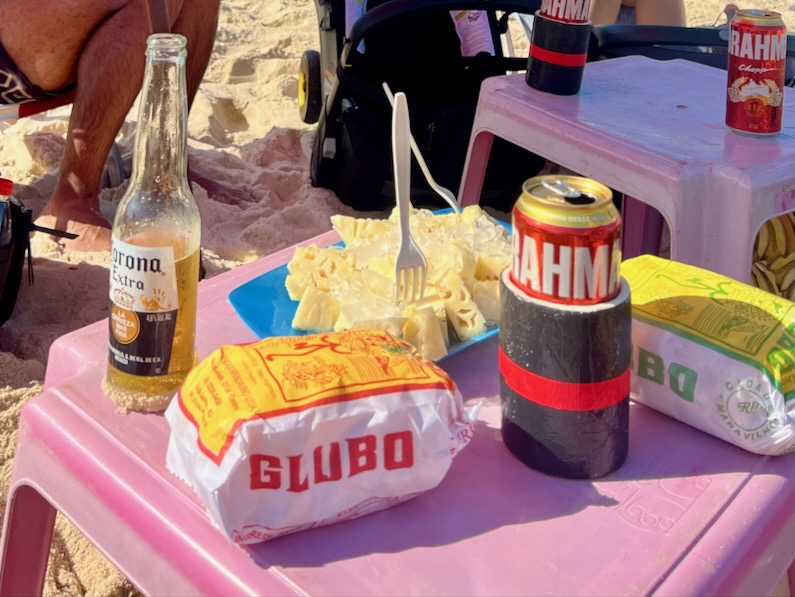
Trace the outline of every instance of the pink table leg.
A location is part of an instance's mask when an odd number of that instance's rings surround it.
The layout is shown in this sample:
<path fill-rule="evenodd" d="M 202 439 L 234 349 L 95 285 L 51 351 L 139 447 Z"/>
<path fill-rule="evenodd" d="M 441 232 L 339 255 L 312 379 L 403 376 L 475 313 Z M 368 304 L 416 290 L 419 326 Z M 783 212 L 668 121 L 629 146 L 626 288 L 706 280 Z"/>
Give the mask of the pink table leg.
<path fill-rule="evenodd" d="M 7 530 L 2 548 L 2 560 L 4 564 L 0 572 L 0 596 L 29 596 L 42 594 L 56 512 L 49 502 L 32 487 L 22 482 L 11 488 L 11 496 L 4 526 Z"/>
<path fill-rule="evenodd" d="M 790 566 L 787 571 L 787 575 L 789 588 L 789 596 L 795 596 L 795 560 L 793 562 Z"/>
<path fill-rule="evenodd" d="M 658 211 L 629 196 L 625 196 L 623 206 L 623 223 L 622 254 L 623 260 L 645 254 L 659 255 L 661 243 L 664 219 Z"/>

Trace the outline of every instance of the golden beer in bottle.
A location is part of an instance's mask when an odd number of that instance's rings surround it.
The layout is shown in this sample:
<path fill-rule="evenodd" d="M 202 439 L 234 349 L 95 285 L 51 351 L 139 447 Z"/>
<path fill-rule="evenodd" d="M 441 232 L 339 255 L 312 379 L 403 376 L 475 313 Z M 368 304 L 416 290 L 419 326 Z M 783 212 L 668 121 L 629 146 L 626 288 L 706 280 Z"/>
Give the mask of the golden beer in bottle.
<path fill-rule="evenodd" d="M 146 67 L 141 95 L 131 181 L 116 211 L 112 233 L 112 260 L 110 272 L 109 363 L 103 385 L 104 392 L 120 406 L 137 410 L 158 411 L 164 409 L 195 362 L 195 337 L 201 225 L 199 210 L 187 180 L 187 135 L 186 40 L 182 35 L 156 34 L 147 38 Z"/>

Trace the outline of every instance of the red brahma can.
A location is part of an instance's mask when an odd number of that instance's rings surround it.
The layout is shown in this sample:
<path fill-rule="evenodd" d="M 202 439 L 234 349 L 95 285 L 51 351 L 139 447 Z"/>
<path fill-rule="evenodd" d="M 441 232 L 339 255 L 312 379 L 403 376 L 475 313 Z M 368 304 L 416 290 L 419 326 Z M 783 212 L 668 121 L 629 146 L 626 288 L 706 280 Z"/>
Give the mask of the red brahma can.
<path fill-rule="evenodd" d="M 735 132 L 753 135 L 772 135 L 781 131 L 782 121 L 786 52 L 787 46 L 786 27 L 779 13 L 765 10 L 738 10 L 730 25 L 726 119 L 727 126 Z"/>
<path fill-rule="evenodd" d="M 552 302 L 570 305 L 589 305 L 611 300 L 620 291 L 621 231 L 621 218 L 613 203 L 610 189 L 594 180 L 573 176 L 538 176 L 530 179 L 523 184 L 523 191 L 512 211 L 513 233 L 513 256 L 510 279 L 521 290 L 530 296 Z"/>
<path fill-rule="evenodd" d="M 540 14 L 550 19 L 568 23 L 586 23 L 589 19 L 589 0 L 542 0 Z"/>

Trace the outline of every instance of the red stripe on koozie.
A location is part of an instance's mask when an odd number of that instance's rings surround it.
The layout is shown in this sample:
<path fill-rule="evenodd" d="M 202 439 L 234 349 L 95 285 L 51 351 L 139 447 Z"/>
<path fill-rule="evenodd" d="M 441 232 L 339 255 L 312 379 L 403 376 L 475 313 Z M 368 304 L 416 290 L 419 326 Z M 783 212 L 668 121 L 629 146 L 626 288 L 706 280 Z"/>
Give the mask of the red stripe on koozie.
<path fill-rule="evenodd" d="M 561 66 L 573 67 L 577 67 L 585 65 L 587 57 L 587 53 L 577 54 L 566 54 L 545 49 L 535 45 L 531 45 L 529 55 L 541 61 Z"/>
<path fill-rule="evenodd" d="M 586 411 L 607 408 L 620 402 L 629 395 L 630 389 L 629 369 L 613 379 L 590 383 L 574 383 L 558 381 L 543 377 L 526 370 L 510 359 L 500 346 L 499 351 L 499 369 L 507 385 L 515 392 L 527 400 L 549 408 L 571 411 Z"/>

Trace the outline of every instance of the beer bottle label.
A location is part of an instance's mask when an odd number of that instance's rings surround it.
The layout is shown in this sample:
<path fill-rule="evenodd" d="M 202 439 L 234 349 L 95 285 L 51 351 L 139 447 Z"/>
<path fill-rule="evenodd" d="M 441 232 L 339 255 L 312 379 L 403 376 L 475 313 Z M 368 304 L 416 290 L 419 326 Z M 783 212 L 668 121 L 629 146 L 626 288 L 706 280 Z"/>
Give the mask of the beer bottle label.
<path fill-rule="evenodd" d="M 173 247 L 148 247 L 126 243 L 114 237 L 112 245 L 109 328 L 110 326 L 109 361 L 112 366 L 125 373 L 141 376 L 152 376 L 165 375 L 168 371 L 178 313 L 178 296 L 175 257 Z"/>

